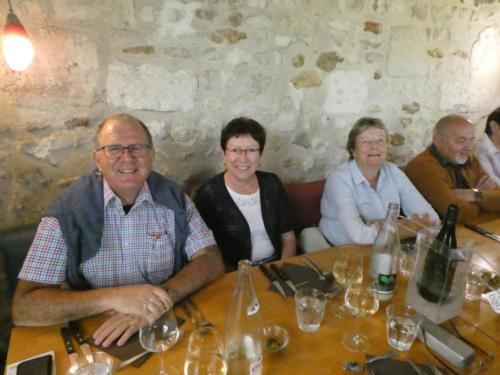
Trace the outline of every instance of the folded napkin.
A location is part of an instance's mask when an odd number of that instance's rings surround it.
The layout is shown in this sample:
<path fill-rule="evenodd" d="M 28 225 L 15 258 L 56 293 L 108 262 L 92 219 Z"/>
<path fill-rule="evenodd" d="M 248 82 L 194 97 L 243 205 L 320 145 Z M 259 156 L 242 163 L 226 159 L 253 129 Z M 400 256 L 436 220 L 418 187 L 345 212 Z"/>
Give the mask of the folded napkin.
<path fill-rule="evenodd" d="M 294 285 L 298 288 L 305 287 L 310 287 L 315 288 L 324 292 L 331 288 L 333 281 L 333 277 L 330 277 L 323 281 L 319 280 L 318 276 L 315 271 L 308 267 L 295 264 L 288 263 L 284 263 L 280 268 L 290 279 Z M 280 281 L 286 292 L 288 296 L 293 296 L 293 294 L 285 284 Z M 268 290 L 270 290 L 278 293 L 275 287 L 271 284 Z"/>
<path fill-rule="evenodd" d="M 401 361 L 390 358 L 373 362 L 367 365 L 369 369 L 369 374 L 374 375 L 419 375 L 417 372 L 408 361 Z M 430 375 L 434 375 L 434 373 L 428 365 L 424 364 L 420 364 L 416 363 L 415 365 L 421 370 L 421 374 Z M 438 368 L 442 373 L 446 375 L 447 373 L 446 369 Z"/>
<path fill-rule="evenodd" d="M 104 347 L 100 345 L 96 345 L 94 341 L 93 337 L 89 337 L 86 341 L 90 344 L 102 351 L 107 353 L 123 361 L 133 357 L 145 351 L 145 349 L 141 346 L 138 333 L 135 333 L 123 346 L 117 346 L 115 342 L 110 347 Z M 138 368 L 149 358 L 152 353 L 149 353 L 138 359 L 131 364 L 131 366 Z M 181 318 L 177 317 L 177 323 L 180 328 L 185 321 L 185 320 Z"/>

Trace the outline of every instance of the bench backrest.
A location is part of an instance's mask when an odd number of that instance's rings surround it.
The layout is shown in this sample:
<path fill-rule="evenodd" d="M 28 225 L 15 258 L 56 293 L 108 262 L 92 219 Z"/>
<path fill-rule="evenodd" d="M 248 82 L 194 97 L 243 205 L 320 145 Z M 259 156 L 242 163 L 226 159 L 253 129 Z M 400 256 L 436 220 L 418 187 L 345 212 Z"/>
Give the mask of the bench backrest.
<path fill-rule="evenodd" d="M 285 185 L 284 187 L 288 197 L 290 212 L 293 219 L 295 232 L 298 234 L 303 228 L 318 226 L 321 217 L 320 208 L 320 204 L 326 180 L 325 179 L 303 183 L 290 183 Z"/>
<path fill-rule="evenodd" d="M 31 226 L 22 227 L 6 231 L 0 232 L 0 251 L 4 259 L 5 271 L 10 294 L 13 295 L 17 284 L 17 278 L 36 232 L 37 225 L 29 225 Z"/>

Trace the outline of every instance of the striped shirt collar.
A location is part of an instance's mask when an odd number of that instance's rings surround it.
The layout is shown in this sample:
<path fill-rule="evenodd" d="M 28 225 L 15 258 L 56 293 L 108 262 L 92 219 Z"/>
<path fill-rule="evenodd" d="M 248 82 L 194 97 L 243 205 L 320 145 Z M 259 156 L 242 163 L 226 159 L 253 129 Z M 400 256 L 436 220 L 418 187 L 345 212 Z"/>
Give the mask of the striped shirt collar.
<path fill-rule="evenodd" d="M 121 207 L 122 204 L 119 198 L 113 191 L 103 177 L 103 184 L 104 204 L 104 208 L 107 208 L 110 202 L 119 202 Z M 153 204 L 154 201 L 149 188 L 147 182 L 145 182 L 142 187 L 133 205 L 140 204 L 145 201 Z"/>

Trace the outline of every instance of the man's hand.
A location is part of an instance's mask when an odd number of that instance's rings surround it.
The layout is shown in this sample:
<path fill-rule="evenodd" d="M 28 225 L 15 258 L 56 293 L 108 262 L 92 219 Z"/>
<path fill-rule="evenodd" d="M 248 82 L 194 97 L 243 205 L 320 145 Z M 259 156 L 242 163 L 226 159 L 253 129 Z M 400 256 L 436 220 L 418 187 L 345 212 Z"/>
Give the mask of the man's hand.
<path fill-rule="evenodd" d="M 462 201 L 471 203 L 475 203 L 476 201 L 475 195 L 473 191 L 470 189 L 453 189 L 452 191 L 456 198 Z"/>
<path fill-rule="evenodd" d="M 476 183 L 475 188 L 479 189 L 480 190 L 493 190 L 497 188 L 499 186 L 488 176 L 490 175 L 484 174 L 486 175 L 481 176 Z"/>
<path fill-rule="evenodd" d="M 123 314 L 143 316 L 145 314 L 152 317 L 156 317 L 160 316 L 162 312 L 171 308 L 174 304 L 174 302 L 166 291 L 159 287 L 147 284 L 141 285 L 133 285 L 114 288 L 110 302 L 110 309 Z"/>
<path fill-rule="evenodd" d="M 101 326 L 94 332 L 93 337 L 96 344 L 106 347 L 110 346 L 118 338 L 117 345 L 120 346 L 126 343 L 131 336 L 147 323 L 141 316 L 124 314 L 116 312 L 111 312 L 109 316 Z"/>

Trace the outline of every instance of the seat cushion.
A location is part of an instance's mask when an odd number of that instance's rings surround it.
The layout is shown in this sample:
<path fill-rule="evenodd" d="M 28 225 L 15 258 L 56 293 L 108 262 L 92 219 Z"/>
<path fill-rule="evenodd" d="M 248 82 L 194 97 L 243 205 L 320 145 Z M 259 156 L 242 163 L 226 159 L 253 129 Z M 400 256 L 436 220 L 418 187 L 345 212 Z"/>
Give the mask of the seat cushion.
<path fill-rule="evenodd" d="M 285 190 L 288 195 L 290 212 L 293 218 L 295 233 L 300 233 L 304 228 L 318 226 L 321 217 L 320 208 L 320 204 L 326 180 L 319 180 L 315 181 L 302 183 L 292 183 L 285 185 Z"/>
<path fill-rule="evenodd" d="M 10 293 L 13 294 L 17 283 L 17 278 L 36 232 L 37 225 L 29 225 L 31 226 L 22 227 L 0 232 L 0 251 L 4 259 L 5 270 Z"/>

